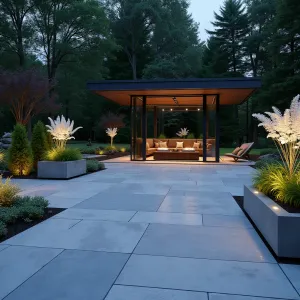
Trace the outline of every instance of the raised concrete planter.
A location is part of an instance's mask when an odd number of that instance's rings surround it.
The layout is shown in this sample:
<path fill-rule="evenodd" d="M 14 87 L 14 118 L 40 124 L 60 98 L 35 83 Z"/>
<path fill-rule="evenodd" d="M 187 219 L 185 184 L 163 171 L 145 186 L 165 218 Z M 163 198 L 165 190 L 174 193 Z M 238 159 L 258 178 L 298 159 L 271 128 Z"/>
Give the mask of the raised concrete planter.
<path fill-rule="evenodd" d="M 83 160 L 71 161 L 62 162 L 58 161 L 39 161 L 38 164 L 38 178 L 57 179 L 67 179 L 81 175 L 85 174 L 86 172 L 86 159 L 81 159 Z"/>
<path fill-rule="evenodd" d="M 244 209 L 248 214 L 277 256 L 289 258 L 300 258 L 300 214 L 293 213 L 289 213 L 274 202 L 273 200 L 261 193 L 255 193 L 255 188 L 246 186 L 244 188 Z"/>

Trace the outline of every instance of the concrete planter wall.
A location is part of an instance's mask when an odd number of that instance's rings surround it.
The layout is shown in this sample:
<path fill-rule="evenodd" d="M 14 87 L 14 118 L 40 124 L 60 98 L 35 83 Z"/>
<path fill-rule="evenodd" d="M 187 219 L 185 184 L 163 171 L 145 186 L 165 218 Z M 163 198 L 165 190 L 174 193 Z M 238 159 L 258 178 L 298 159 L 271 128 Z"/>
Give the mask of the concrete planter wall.
<path fill-rule="evenodd" d="M 71 161 L 62 162 L 58 161 L 39 161 L 38 164 L 38 178 L 57 179 L 67 179 L 81 175 L 85 174 L 86 172 L 86 159 L 81 159 L 83 160 Z"/>
<path fill-rule="evenodd" d="M 261 233 L 267 241 L 277 256 L 289 258 L 300 258 L 300 214 L 290 213 L 286 211 L 274 202 L 273 200 L 261 193 L 255 193 L 255 188 L 244 186 L 244 208 Z"/>

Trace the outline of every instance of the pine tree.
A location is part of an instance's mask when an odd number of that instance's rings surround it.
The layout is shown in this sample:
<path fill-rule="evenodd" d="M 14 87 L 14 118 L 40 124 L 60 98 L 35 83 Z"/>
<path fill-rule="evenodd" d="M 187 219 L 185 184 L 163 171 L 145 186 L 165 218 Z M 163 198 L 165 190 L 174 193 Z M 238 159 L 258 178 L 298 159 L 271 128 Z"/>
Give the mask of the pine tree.
<path fill-rule="evenodd" d="M 31 172 L 33 165 L 33 158 L 31 148 L 27 137 L 27 133 L 25 128 L 22 124 L 17 124 L 14 129 L 12 136 L 12 143 L 9 149 L 8 154 L 8 167 L 12 174 L 18 176 L 27 175 Z"/>

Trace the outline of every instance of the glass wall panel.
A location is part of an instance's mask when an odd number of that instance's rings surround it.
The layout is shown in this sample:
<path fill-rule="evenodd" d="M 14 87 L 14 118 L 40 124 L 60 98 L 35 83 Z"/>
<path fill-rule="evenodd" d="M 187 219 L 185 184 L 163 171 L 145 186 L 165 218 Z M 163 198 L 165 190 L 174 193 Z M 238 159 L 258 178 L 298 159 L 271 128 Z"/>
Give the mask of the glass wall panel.
<path fill-rule="evenodd" d="M 139 97 L 132 97 L 131 104 L 132 102 L 131 109 L 131 150 L 132 148 L 131 155 L 131 160 L 143 160 L 142 149 L 142 140 L 143 142 L 142 135 L 142 102 L 143 100 Z"/>
<path fill-rule="evenodd" d="M 216 105 L 215 103 L 213 104 L 209 104 L 208 103 L 206 113 L 207 111 L 206 122 L 206 146 L 207 152 L 206 150 L 207 156 L 207 161 L 210 162 L 215 162 L 216 160 Z"/>

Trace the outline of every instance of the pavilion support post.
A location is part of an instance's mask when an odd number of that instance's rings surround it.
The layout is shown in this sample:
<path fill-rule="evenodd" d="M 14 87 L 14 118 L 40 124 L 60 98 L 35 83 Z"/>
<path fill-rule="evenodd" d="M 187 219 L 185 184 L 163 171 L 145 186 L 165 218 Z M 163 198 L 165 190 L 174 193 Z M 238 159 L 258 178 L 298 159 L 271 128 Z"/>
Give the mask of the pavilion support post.
<path fill-rule="evenodd" d="M 157 138 L 157 134 L 158 130 L 157 132 L 158 122 L 157 107 L 158 106 L 154 106 L 154 113 L 153 122 L 154 128 L 153 137 L 156 138 Z"/>
<path fill-rule="evenodd" d="M 215 145 L 216 147 L 215 151 L 216 155 L 216 162 L 219 162 L 220 160 L 220 97 L 219 93 L 216 97 L 216 104 L 215 121 L 215 135 L 216 141 Z"/>
<path fill-rule="evenodd" d="M 203 162 L 206 162 L 207 160 L 207 128 L 206 130 L 207 124 L 207 96 L 205 95 L 203 95 Z"/>
<path fill-rule="evenodd" d="M 146 101 L 147 97 L 143 95 L 142 100 L 142 135 L 142 160 L 146 161 L 146 147 L 147 129 L 147 116 Z"/>

